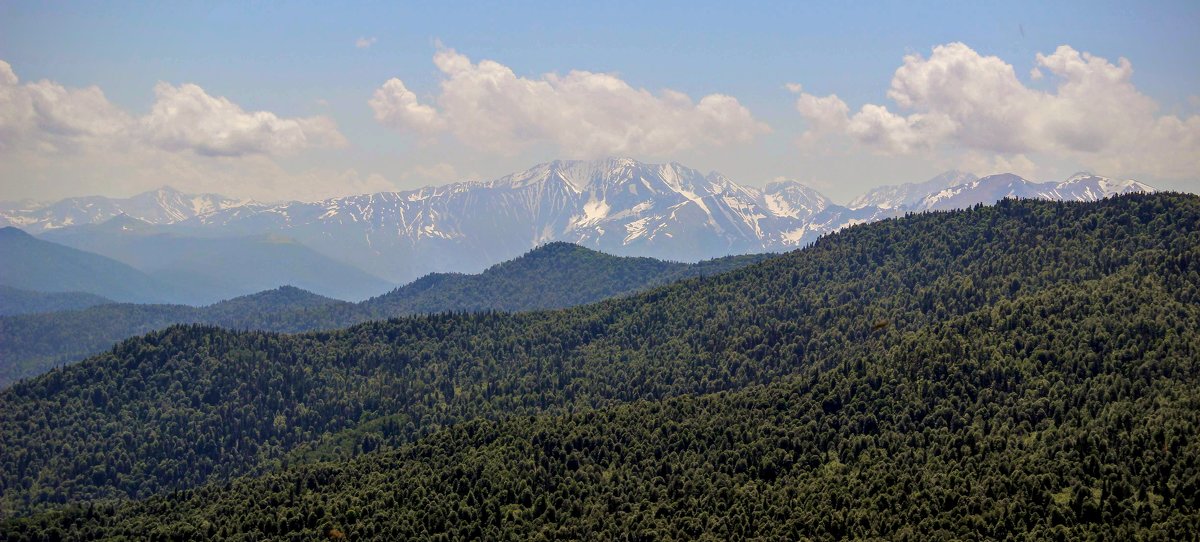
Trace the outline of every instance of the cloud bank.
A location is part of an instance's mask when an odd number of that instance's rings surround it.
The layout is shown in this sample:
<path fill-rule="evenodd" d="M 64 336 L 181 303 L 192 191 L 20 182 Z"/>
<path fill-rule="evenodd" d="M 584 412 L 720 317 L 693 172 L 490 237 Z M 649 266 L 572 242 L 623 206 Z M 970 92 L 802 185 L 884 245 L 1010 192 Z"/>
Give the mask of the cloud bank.
<path fill-rule="evenodd" d="M 893 112 L 886 105 L 866 104 L 855 112 L 835 94 L 821 97 L 806 93 L 799 86 L 789 87 L 799 94 L 795 107 L 810 125 L 802 141 L 809 142 L 833 134 L 843 135 L 882 154 L 904 155 L 926 151 L 959 150 L 990 152 L 1022 161 L 1025 153 L 1055 153 L 1070 156 L 1103 171 L 1141 172 L 1164 177 L 1200 176 L 1200 115 L 1185 117 L 1159 114 L 1159 106 L 1132 84 L 1132 64 L 1122 57 L 1116 63 L 1063 45 L 1050 54 L 1037 54 L 1032 80 L 1048 79 L 1056 84 L 1051 92 L 1028 87 L 1017 78 L 1014 67 L 996 56 L 983 56 L 961 42 L 935 46 L 930 56 L 908 55 L 893 76 L 888 96 L 902 113 Z"/>
<path fill-rule="evenodd" d="M 227 98 L 213 96 L 195 84 L 174 85 L 160 82 L 155 88 L 155 98 L 147 113 L 138 116 L 111 103 L 99 87 L 70 88 L 53 81 L 22 82 L 8 63 L 0 59 L 0 188 L 6 197 L 59 197 L 98 193 L 128 195 L 170 183 L 193 192 L 213 192 L 269 200 L 285 195 L 312 198 L 394 189 L 390 182 L 376 174 L 360 174 L 354 170 L 316 167 L 298 171 L 282 167 L 277 159 L 311 149 L 343 146 L 347 142 L 332 120 L 326 117 L 283 117 L 268 111 L 247 111 Z"/>
<path fill-rule="evenodd" d="M 549 144 L 574 157 L 633 154 L 660 156 L 687 149 L 723 146 L 749 142 L 771 130 L 731 96 L 713 93 L 694 101 L 684 93 L 666 89 L 658 94 L 633 87 L 615 75 L 574 70 L 563 76 L 551 73 L 537 78 L 518 77 L 509 67 L 487 59 L 477 63 L 449 48 L 436 52 L 433 62 L 442 75 L 436 106 L 421 103 L 399 78 L 390 79 L 377 89 L 369 102 L 379 123 L 428 137 L 446 132 L 475 149 L 512 154 L 535 144 Z"/>
<path fill-rule="evenodd" d="M 247 111 L 225 98 L 212 96 L 195 84 L 172 85 L 160 82 L 155 88 L 156 99 L 148 115 L 135 116 L 112 104 L 98 87 L 67 88 L 55 82 L 45 80 L 23 84 L 8 63 L 0 59 L 0 151 L 20 149 L 37 152 L 77 152 L 87 150 L 120 149 L 143 146 L 174 152 L 191 152 L 201 156 L 238 157 L 252 155 L 281 155 L 315 147 L 338 147 L 347 142 L 332 120 L 326 117 L 283 118 L 266 111 Z"/>

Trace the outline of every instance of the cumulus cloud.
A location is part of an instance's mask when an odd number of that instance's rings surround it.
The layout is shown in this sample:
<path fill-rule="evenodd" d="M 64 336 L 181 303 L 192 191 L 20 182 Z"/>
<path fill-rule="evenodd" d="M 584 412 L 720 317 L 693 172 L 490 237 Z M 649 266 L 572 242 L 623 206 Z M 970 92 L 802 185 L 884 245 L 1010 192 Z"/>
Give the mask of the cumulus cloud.
<path fill-rule="evenodd" d="M 633 87 L 615 75 L 575 70 L 564 75 L 546 74 L 537 78 L 518 77 L 509 67 L 487 59 L 476 63 L 452 49 L 441 49 L 434 55 L 434 63 L 442 75 L 436 106 L 421 103 L 400 79 L 391 79 L 378 89 L 369 102 L 378 120 L 385 125 L 426 135 L 445 131 L 474 148 L 510 154 L 533 144 L 551 144 L 574 156 L 596 156 L 618 154 L 664 155 L 687 149 L 720 146 L 748 142 L 770 130 L 734 98 L 723 94 L 709 94 L 695 101 L 681 91 L 665 90 L 657 94 Z"/>
<path fill-rule="evenodd" d="M 930 56 L 908 55 L 893 76 L 888 96 L 903 113 L 894 112 L 884 105 L 865 104 L 855 113 L 835 95 L 820 97 L 799 91 L 796 108 L 810 123 L 809 140 L 815 134 L 841 133 L 882 153 L 905 154 L 923 150 L 955 148 L 999 153 L 1012 157 L 1029 153 L 1060 153 L 1074 156 L 1110 171 L 1136 171 L 1163 176 L 1184 176 L 1200 174 L 1200 116 L 1181 117 L 1159 114 L 1157 104 L 1132 85 L 1132 64 L 1122 57 L 1116 63 L 1063 45 L 1050 54 L 1038 54 L 1031 78 L 1050 78 L 1057 83 L 1053 92 L 1028 88 L 1017 78 L 1012 65 L 995 56 L 983 56 L 961 42 L 935 46 Z"/>
<path fill-rule="evenodd" d="M 225 98 L 211 96 L 195 84 L 174 85 L 159 83 L 155 89 L 156 99 L 148 114 L 137 118 L 112 104 L 98 87 L 71 89 L 49 80 L 22 84 L 9 63 L 0 60 L 0 150 L 50 151 L 62 152 L 147 146 L 175 152 L 190 151 L 203 156 L 232 156 L 285 154 L 313 147 L 344 146 L 345 140 L 331 119 L 325 117 L 283 118 L 266 111 L 247 111 Z"/>
<path fill-rule="evenodd" d="M 160 82 L 155 88 L 156 100 L 149 114 L 138 120 L 146 140 L 167 150 L 191 150 L 201 155 L 220 156 L 240 156 L 250 154 L 281 154 L 311 147 L 333 147 L 345 145 L 345 140 L 332 121 L 326 117 L 282 118 L 267 111 L 247 112 L 226 98 L 209 96 L 200 86 L 192 84 L 176 86 Z"/>
<path fill-rule="evenodd" d="M 355 47 L 361 49 L 371 48 L 370 47 L 377 42 L 377 37 L 360 37 L 355 40 Z"/>
<path fill-rule="evenodd" d="M 20 144 L 30 143 L 46 150 L 69 150 L 85 142 L 119 135 L 128 131 L 132 118 L 110 103 L 99 88 L 68 89 L 56 83 L 48 81 L 21 84 L 10 64 L 0 59 L 0 150 L 10 149 Z"/>
<path fill-rule="evenodd" d="M 384 125 L 407 128 L 428 135 L 442 131 L 446 126 L 445 122 L 433 107 L 419 103 L 416 95 L 408 89 L 400 79 L 392 78 L 375 91 L 369 103 L 375 113 L 375 119 Z"/>

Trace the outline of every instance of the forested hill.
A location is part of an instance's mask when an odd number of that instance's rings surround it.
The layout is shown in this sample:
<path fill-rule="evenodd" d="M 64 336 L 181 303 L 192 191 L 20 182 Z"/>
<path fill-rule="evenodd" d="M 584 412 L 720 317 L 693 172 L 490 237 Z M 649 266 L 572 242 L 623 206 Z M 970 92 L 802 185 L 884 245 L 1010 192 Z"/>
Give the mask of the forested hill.
<path fill-rule="evenodd" d="M 789 535 L 978 538 L 1070 528 L 1069 534 L 1184 533 L 1196 518 L 1196 336 L 1200 281 L 1200 197 L 1159 194 L 1127 196 L 1086 204 L 1016 201 L 962 211 L 916 215 L 848 229 L 802 250 L 719 276 L 688 280 L 638 295 L 572 309 L 516 314 L 447 314 L 366 323 L 345 330 L 288 336 L 183 325 L 123 343 L 108 353 L 0 391 L 0 487 L 7 516 L 105 497 L 144 497 L 208 483 L 219 485 L 116 509 L 84 506 L 4 526 L 13 536 L 53 533 L 47 522 L 80 539 L 149 526 L 201 538 L 229 529 L 246 530 L 245 540 L 334 528 L 360 536 L 466 534 L 511 531 L 517 538 L 568 537 L 592 527 L 676 538 L 736 538 L 750 531 Z M 223 481 L 247 472 L 260 474 L 226 487 Z M 304 463 L 362 455 L 350 463 Z M 254 504 L 234 500 L 258 492 Z M 255 506 L 278 506 L 270 517 Z"/>
<path fill-rule="evenodd" d="M 762 260 L 771 255 L 734 256 L 690 264 L 663 261 L 650 258 L 612 256 L 567 243 L 550 243 L 508 262 L 501 263 L 477 275 L 434 274 L 380 296 L 356 304 L 331 299 L 288 286 L 199 308 L 181 305 L 106 304 L 73 311 L 0 317 L 0 387 L 110 348 L 116 342 L 175 324 L 206 323 L 228 328 L 288 332 L 338 328 L 370 320 L 425 313 L 492 310 L 515 311 L 569 307 L 629 293 L 692 276 L 713 275 Z"/>
<path fill-rule="evenodd" d="M 81 359 L 110 347 L 120 340 L 167 327 L 173 324 L 207 322 L 238 329 L 251 328 L 265 315 L 303 314 L 324 307 L 331 309 L 339 305 L 353 306 L 349 303 L 325 297 L 292 287 L 282 287 L 276 289 L 240 297 L 203 307 L 180 305 L 134 304 L 102 304 L 79 310 L 27 314 L 0 318 L 0 386 L 6 386 L 19 379 L 41 374 L 53 367 Z"/>
<path fill-rule="evenodd" d="M 379 297 L 365 301 L 362 305 L 371 315 L 384 317 L 452 311 L 498 310 L 511 312 L 572 307 L 692 277 L 714 275 L 761 261 L 774 255 L 764 254 L 725 257 L 692 264 L 665 261 L 646 257 L 618 257 L 564 242 L 552 242 L 537 248 L 518 258 L 498 264 L 477 275 L 451 274 L 432 274 Z"/>
<path fill-rule="evenodd" d="M 364 454 L 352 461 L 297 465 L 272 473 L 126 505 L 77 508 L 11 526 L 13 539 L 64 536 L 81 539 L 160 537 L 164 539 L 322 539 L 340 532 L 349 539 L 396 540 L 454 539 L 519 540 L 577 539 L 632 540 L 844 539 L 943 540 L 1026 538 L 1032 539 L 1187 540 L 1196 534 L 1200 489 L 1195 457 L 1200 456 L 1200 336 L 1193 332 L 1200 319 L 1200 306 L 1182 303 L 1155 278 L 1126 273 L 1016 297 L 912 333 L 872 357 L 845 360 L 824 372 L 739 391 L 632 403 L 575 413 L 465 422 L 391 451 Z"/>

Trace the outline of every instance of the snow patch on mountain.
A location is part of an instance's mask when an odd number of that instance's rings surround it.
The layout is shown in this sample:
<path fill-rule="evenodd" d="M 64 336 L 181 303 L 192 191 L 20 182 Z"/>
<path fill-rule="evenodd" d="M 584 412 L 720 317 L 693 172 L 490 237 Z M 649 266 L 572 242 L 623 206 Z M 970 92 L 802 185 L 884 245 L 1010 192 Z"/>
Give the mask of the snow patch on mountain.
<path fill-rule="evenodd" d="M 240 200 L 213 194 L 185 194 L 168 186 L 127 198 L 109 198 L 97 196 L 69 198 L 52 203 L 24 201 L 19 205 L 7 204 L 0 208 L 0 225 L 14 225 L 33 233 L 78 225 L 101 223 L 119 215 L 126 215 L 153 224 L 172 224 L 204 214 L 254 204 L 249 200 Z"/>
<path fill-rule="evenodd" d="M 1036 183 L 1008 173 L 981 178 L 955 170 L 921 183 L 878 187 L 843 207 L 796 180 L 778 180 L 759 188 L 740 184 L 715 172 L 705 174 L 677 163 L 649 164 L 626 158 L 603 160 L 549 162 L 492 180 L 460 182 L 405 191 L 355 195 L 314 202 L 259 203 L 208 195 L 186 195 L 166 188 L 126 199 L 76 198 L 51 204 L 0 203 L 0 221 L 35 231 L 101 222 L 121 214 L 167 230 L 208 237 L 277 234 L 292 238 L 322 253 L 395 282 L 405 282 L 434 271 L 476 272 L 550 241 L 573 242 L 609 253 L 691 261 L 733 254 L 786 250 L 801 247 L 839 229 L 917 211 L 959 208 L 1009 197 L 1030 197 L 1082 201 L 1153 188 L 1131 180 L 1119 181 L 1083 173 L 1057 183 Z"/>
<path fill-rule="evenodd" d="M 939 192 L 975 181 L 979 178 L 973 174 L 956 170 L 952 170 L 943 173 L 924 182 L 882 186 L 873 189 L 852 201 L 848 206 L 852 209 L 858 209 L 868 207 L 875 207 L 883 209 L 898 209 L 917 206 L 920 202 L 932 193 Z"/>
<path fill-rule="evenodd" d="M 978 204 L 990 204 L 1005 198 L 1032 198 L 1065 201 L 1094 201 L 1115 195 L 1140 192 L 1151 192 L 1156 189 L 1137 181 L 1129 180 L 1119 181 L 1090 174 L 1076 174 L 1064 181 L 1039 183 L 1027 180 L 1014 174 L 1006 173 L 989 176 L 942 190 L 927 196 L 907 209 L 917 211 L 963 208 Z"/>
<path fill-rule="evenodd" d="M 1115 195 L 1131 193 L 1146 193 L 1156 191 L 1152 187 L 1132 179 L 1118 180 L 1105 177 L 1086 172 L 1081 172 L 1073 175 L 1066 180 L 1043 192 L 1042 196 L 1047 199 L 1052 199 L 1074 201 L 1094 201 Z"/>

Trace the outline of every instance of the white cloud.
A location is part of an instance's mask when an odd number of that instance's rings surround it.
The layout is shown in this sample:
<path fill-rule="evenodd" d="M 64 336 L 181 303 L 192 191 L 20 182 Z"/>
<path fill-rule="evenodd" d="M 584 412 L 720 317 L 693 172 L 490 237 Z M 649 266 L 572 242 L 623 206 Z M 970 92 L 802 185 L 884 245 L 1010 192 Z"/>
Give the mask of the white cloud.
<path fill-rule="evenodd" d="M 436 106 L 420 104 L 400 79 L 391 79 L 376 91 L 370 102 L 380 123 L 426 135 L 445 130 L 473 148 L 511 154 L 531 145 L 548 143 L 573 156 L 587 157 L 618 154 L 665 155 L 686 149 L 712 147 L 748 142 L 770 130 L 767 125 L 757 120 L 733 97 L 712 93 L 695 102 L 685 94 L 667 89 L 656 95 L 647 90 L 634 88 L 615 75 L 575 70 L 563 76 L 548 73 L 538 78 L 519 77 L 508 67 L 487 59 L 474 64 L 469 58 L 450 49 L 441 49 L 434 55 L 434 63 L 443 76 Z"/>
<path fill-rule="evenodd" d="M 355 47 L 361 49 L 371 48 L 370 47 L 377 42 L 377 37 L 360 37 L 355 40 Z"/>
<path fill-rule="evenodd" d="M 1132 64 L 1123 57 L 1115 63 L 1064 45 L 1048 55 L 1038 54 L 1032 78 L 1052 77 L 1057 86 L 1051 93 L 1030 88 L 1017 79 L 1013 66 L 994 56 L 983 56 L 960 42 L 936 46 L 929 58 L 909 54 L 892 78 L 888 96 L 905 114 L 894 113 L 884 105 L 866 104 L 854 113 L 835 95 L 819 97 L 801 92 L 795 106 L 810 123 L 811 133 L 801 141 L 812 141 L 814 134 L 841 133 L 882 153 L 905 154 L 928 149 L 937 150 L 968 149 L 1002 154 L 1011 158 L 1028 153 L 1060 153 L 1109 172 L 1135 172 L 1168 177 L 1200 175 L 1200 115 L 1186 118 L 1158 114 L 1158 105 L 1132 85 Z"/>
<path fill-rule="evenodd" d="M 222 156 L 239 156 L 251 154 L 283 154 L 311 147 L 335 147 L 347 144 L 333 121 L 327 117 L 283 118 L 267 111 L 247 112 L 226 98 L 210 96 L 196 84 L 185 84 L 177 87 L 166 83 L 159 83 L 155 88 L 156 100 L 149 114 L 138 120 L 146 140 L 167 150 L 191 150 L 201 155 Z"/>
<path fill-rule="evenodd" d="M 264 111 L 247 111 L 225 98 L 211 96 L 196 85 L 159 84 L 149 113 L 138 117 L 110 103 L 98 87 L 68 88 L 53 81 L 21 82 L 8 63 L 0 60 L 0 191 L 3 197 L 56 197 L 99 193 L 129 195 L 168 183 L 195 192 L 208 191 L 269 200 L 284 194 L 305 198 L 394 189 L 392 184 L 378 175 L 359 176 L 356 172 L 325 169 L 292 172 L 276 163 L 276 156 L 313 148 L 345 145 L 345 140 L 332 121 L 326 117 L 286 118 Z"/>
<path fill-rule="evenodd" d="M 109 102 L 99 88 L 69 89 L 50 81 L 22 84 L 8 63 L 0 59 L 0 150 L 7 150 L 22 145 L 30 145 L 46 151 L 67 151 L 90 141 L 121 135 L 128 131 L 132 118 Z"/>
<path fill-rule="evenodd" d="M 823 97 L 819 97 L 808 94 L 803 94 L 797 99 L 796 107 L 805 118 L 812 124 L 813 128 L 823 131 L 844 129 L 848 123 L 847 116 L 849 109 L 847 105 L 835 94 Z"/>
<path fill-rule="evenodd" d="M 78 152 L 82 150 L 125 149 L 136 146 L 148 146 L 176 152 L 189 151 L 205 156 L 241 156 L 259 154 L 284 154 L 315 147 L 338 147 L 347 143 L 333 121 L 327 117 L 283 118 L 266 111 L 248 112 L 224 97 L 212 97 L 194 83 L 175 86 L 160 82 L 155 88 L 156 99 L 148 114 L 137 118 L 112 104 L 98 87 L 71 89 L 47 80 L 22 84 L 8 63 L 0 60 L 0 150 L 11 150 L 19 147 L 40 152 Z"/>
<path fill-rule="evenodd" d="M 395 127 L 412 129 L 422 134 L 429 135 L 445 129 L 445 122 L 433 107 L 419 103 L 415 94 L 409 90 L 400 79 L 392 78 L 375 91 L 369 103 L 375 113 L 376 120 L 385 125 Z"/>

